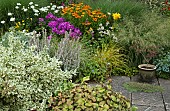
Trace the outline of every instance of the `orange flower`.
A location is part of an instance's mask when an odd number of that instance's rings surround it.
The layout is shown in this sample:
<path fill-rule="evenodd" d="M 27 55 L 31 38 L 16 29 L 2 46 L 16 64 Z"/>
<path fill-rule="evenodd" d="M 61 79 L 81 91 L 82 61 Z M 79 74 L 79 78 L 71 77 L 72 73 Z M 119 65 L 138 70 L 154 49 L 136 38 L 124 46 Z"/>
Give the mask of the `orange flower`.
<path fill-rule="evenodd" d="M 97 19 L 98 18 L 93 18 L 93 22 L 94 20 L 96 23 Z"/>
<path fill-rule="evenodd" d="M 89 21 L 85 21 L 87 22 L 82 23 L 82 25 L 86 25 L 87 26 L 91 24 Z"/>
<path fill-rule="evenodd" d="M 66 7 L 62 9 L 63 14 L 65 14 L 71 9 L 67 7 Z"/>
<path fill-rule="evenodd" d="M 73 16 L 76 18 L 81 18 L 80 14 L 79 16 L 78 13 L 74 12 L 73 12 L 72 15 Z"/>
<path fill-rule="evenodd" d="M 88 5 L 84 5 L 82 8 L 82 10 L 88 10 L 92 8 Z"/>

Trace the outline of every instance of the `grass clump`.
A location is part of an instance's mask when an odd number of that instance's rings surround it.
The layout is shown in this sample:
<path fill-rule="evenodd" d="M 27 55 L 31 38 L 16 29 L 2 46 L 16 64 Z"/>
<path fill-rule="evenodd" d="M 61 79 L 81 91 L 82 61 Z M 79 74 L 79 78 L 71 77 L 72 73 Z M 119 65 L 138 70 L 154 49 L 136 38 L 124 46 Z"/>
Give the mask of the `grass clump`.
<path fill-rule="evenodd" d="M 144 92 L 148 93 L 157 92 L 163 92 L 164 91 L 163 87 L 157 85 L 153 85 L 146 83 L 132 82 L 127 82 L 122 85 L 126 88 L 124 89 L 126 89 L 131 92 Z"/>

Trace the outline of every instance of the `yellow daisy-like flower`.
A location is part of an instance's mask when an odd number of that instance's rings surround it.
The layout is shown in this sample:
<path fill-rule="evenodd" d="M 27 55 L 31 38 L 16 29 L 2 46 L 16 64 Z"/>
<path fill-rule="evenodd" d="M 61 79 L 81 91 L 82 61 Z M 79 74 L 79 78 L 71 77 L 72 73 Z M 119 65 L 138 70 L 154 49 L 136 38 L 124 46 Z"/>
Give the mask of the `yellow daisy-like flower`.
<path fill-rule="evenodd" d="M 121 15 L 118 13 L 113 13 L 112 15 L 114 20 L 117 20 L 121 18 Z"/>

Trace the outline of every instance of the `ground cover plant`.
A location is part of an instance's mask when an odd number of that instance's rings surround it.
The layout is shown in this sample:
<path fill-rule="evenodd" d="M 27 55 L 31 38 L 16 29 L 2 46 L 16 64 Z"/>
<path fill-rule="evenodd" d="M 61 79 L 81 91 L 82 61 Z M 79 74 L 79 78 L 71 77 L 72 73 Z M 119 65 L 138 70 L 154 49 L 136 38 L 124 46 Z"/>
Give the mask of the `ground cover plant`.
<path fill-rule="evenodd" d="M 67 91 L 63 92 L 58 92 L 58 93 L 55 97 L 51 97 L 50 99 L 49 110 L 57 110 L 55 111 L 63 110 L 67 110 L 65 111 L 72 110 L 79 111 L 83 110 L 88 111 L 88 110 L 109 111 L 125 111 L 136 110 L 136 107 L 131 107 L 130 105 L 130 101 L 123 96 L 119 93 L 117 93 L 113 92 L 110 85 L 100 85 L 93 87 L 89 86 L 85 83 L 83 83 L 79 85 L 76 85 L 71 89 Z"/>

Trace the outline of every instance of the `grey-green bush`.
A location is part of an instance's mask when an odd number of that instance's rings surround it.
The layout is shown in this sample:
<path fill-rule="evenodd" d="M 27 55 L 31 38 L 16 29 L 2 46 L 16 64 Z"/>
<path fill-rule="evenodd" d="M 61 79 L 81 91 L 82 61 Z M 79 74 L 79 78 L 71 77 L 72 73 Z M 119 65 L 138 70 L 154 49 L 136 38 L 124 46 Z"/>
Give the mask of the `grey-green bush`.
<path fill-rule="evenodd" d="M 54 92 L 60 88 L 60 84 L 65 80 L 71 79 L 73 74 L 76 74 L 72 71 L 62 71 L 60 67 L 63 64 L 55 58 L 50 58 L 48 54 L 45 50 L 38 52 L 40 53 L 35 53 L 36 46 L 26 47 L 25 46 L 25 42 L 20 40 L 17 36 L 15 37 L 13 32 L 9 32 L 8 36 L 8 42 L 6 46 L 5 47 L 2 43 L 4 39 L 2 37 L 2 41 L 0 44 L 0 98 L 0 107 L 2 110 L 19 111 L 26 111 L 30 109 L 37 109 L 38 111 L 45 110 L 46 99 L 50 97 L 52 94 Z"/>

